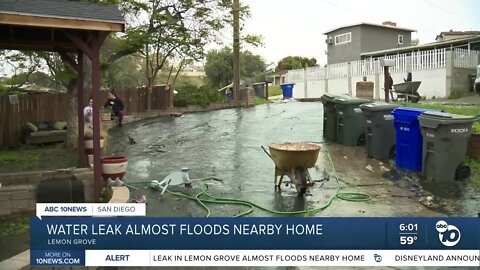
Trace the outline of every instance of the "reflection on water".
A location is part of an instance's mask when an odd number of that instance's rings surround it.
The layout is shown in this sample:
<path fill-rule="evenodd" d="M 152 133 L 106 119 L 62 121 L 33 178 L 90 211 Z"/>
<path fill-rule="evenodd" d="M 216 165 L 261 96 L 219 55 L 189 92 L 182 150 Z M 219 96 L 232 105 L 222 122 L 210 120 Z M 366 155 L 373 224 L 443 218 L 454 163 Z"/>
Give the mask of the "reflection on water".
<path fill-rule="evenodd" d="M 480 213 L 480 187 L 475 185 L 469 181 L 456 181 L 447 183 L 443 182 L 425 181 L 420 183 L 425 191 L 432 193 L 435 203 L 437 204 L 441 211 L 454 216 L 476 216 L 476 213 Z"/>
<path fill-rule="evenodd" d="M 171 172 L 178 171 L 183 167 L 191 168 L 190 179 L 200 179 L 214 176 L 224 180 L 223 183 L 208 181 L 210 193 L 220 197 L 249 200 L 271 209 L 279 211 L 293 211 L 306 209 L 325 204 L 337 186 L 334 181 L 317 184 L 302 198 L 297 196 L 295 187 L 282 185 L 281 193 L 274 191 L 274 163 L 263 151 L 261 146 L 267 147 L 271 143 L 310 141 L 322 143 L 323 113 L 322 103 L 306 103 L 294 102 L 269 104 L 247 108 L 230 109 L 184 115 L 178 118 L 162 118 L 152 119 L 128 125 L 121 129 L 116 129 L 110 134 L 115 143 L 111 145 L 111 152 L 122 153 L 128 156 L 129 164 L 126 176 L 127 182 L 147 182 L 155 179 L 161 180 Z M 438 184 L 420 181 L 417 185 L 433 194 L 435 202 L 443 213 L 458 216 L 476 216 L 479 210 L 480 188 L 469 183 Z M 364 182 L 372 176 L 366 175 L 365 165 L 350 163 L 350 159 L 360 160 L 365 158 L 365 153 L 361 151 L 354 152 L 349 148 L 323 145 L 315 168 L 308 169 L 313 179 L 323 179 L 325 168 L 330 169 L 330 157 L 323 151 L 329 151 L 336 162 L 346 164 L 337 168 L 337 172 L 350 179 L 361 177 Z M 146 194 L 149 199 L 148 216 L 202 216 L 206 213 L 194 202 L 167 194 L 161 196 L 144 188 L 147 184 L 139 184 L 140 191 L 132 190 L 132 196 Z M 207 205 L 213 209 L 212 216 L 232 216 L 244 210 L 243 206 Z M 202 191 L 202 182 L 196 182 L 191 190 L 177 189 L 195 195 Z M 276 215 L 255 209 L 251 216 L 265 216 Z M 127 135 L 131 136 L 137 143 L 129 146 Z M 391 179 L 395 183 L 406 176 L 400 175 L 396 178 L 392 175 Z"/>

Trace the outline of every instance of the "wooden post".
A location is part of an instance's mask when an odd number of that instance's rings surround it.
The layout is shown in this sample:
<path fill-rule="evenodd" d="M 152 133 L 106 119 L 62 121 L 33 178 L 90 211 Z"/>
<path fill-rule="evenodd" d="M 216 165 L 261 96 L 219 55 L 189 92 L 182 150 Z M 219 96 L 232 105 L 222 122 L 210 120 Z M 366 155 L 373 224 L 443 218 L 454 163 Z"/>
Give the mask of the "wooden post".
<path fill-rule="evenodd" d="M 239 0 L 233 0 L 233 32 L 234 30 L 233 37 L 233 52 L 234 56 L 233 67 L 233 91 L 235 103 L 238 105 L 240 102 L 240 98 L 239 94 L 240 90 L 240 34 L 239 17 L 239 13 L 240 5 Z M 247 103 L 248 101 L 248 94 L 247 96 Z"/>
<path fill-rule="evenodd" d="M 269 97 L 268 90 L 268 83 L 269 85 L 268 81 L 265 81 L 265 98 L 268 102 L 268 95 Z"/>
<path fill-rule="evenodd" d="M 78 153 L 79 158 L 78 163 L 79 167 L 86 167 L 87 162 L 86 157 L 85 151 L 84 136 L 84 117 L 83 113 L 84 99 L 85 96 L 84 91 L 83 60 L 83 52 L 79 51 L 77 59 L 77 90 L 78 112 Z"/>
<path fill-rule="evenodd" d="M 389 91 L 388 87 L 389 87 L 388 83 L 389 77 L 389 68 L 388 66 L 384 66 L 384 84 L 385 102 L 388 103 L 389 103 Z"/>
<path fill-rule="evenodd" d="M 93 136 L 94 176 L 94 197 L 96 202 L 100 200 L 102 184 L 101 174 L 101 170 L 100 127 L 100 113 L 99 113 L 101 101 L 100 100 L 100 71 L 99 56 L 100 46 L 99 42 L 98 33 L 95 33 L 93 36 L 91 52 L 92 52 L 92 86 L 93 108 Z"/>

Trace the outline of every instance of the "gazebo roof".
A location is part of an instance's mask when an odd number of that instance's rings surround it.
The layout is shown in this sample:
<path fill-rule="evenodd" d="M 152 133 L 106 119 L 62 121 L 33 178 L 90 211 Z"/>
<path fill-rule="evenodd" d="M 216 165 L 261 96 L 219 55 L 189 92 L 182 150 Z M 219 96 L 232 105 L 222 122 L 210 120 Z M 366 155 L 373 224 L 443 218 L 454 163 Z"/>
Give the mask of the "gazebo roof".
<path fill-rule="evenodd" d="M 87 30 L 110 31 L 124 31 L 125 22 L 120 12 L 116 6 L 75 1 L 55 0 L 38 0 L 34 1 L 28 0 L 2 0 L 0 3 L 0 24 L 6 24 L 18 26 L 26 26 L 43 27 L 59 29 L 72 29 Z"/>
<path fill-rule="evenodd" d="M 93 128 L 94 184 L 95 198 L 99 200 L 102 185 L 100 159 L 100 117 L 99 113 L 100 101 L 100 48 L 108 34 L 112 32 L 123 32 L 125 28 L 125 22 L 118 8 L 113 5 L 105 5 L 74 1 L 50 0 L 0 0 L 0 49 L 30 50 L 58 52 L 64 62 L 68 63 L 76 73 L 77 77 L 76 87 L 77 93 L 78 141 L 79 162 L 82 167 L 85 163 L 84 133 L 83 102 L 85 93 L 84 88 L 84 65 L 83 60 L 85 55 L 91 59 L 91 78 L 92 97 L 94 102 L 93 109 Z"/>

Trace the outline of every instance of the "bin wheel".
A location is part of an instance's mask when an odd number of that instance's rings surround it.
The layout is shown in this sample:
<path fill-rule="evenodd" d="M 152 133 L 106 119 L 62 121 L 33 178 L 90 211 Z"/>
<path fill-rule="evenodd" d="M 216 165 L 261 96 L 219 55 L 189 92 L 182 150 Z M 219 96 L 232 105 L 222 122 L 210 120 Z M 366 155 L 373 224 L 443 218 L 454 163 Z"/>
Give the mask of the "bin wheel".
<path fill-rule="evenodd" d="M 460 181 L 464 180 L 470 177 L 471 173 L 471 171 L 470 167 L 463 164 L 460 164 L 457 168 L 455 174 L 455 180 Z"/>
<path fill-rule="evenodd" d="M 396 156 L 396 146 L 394 146 L 396 145 L 392 146 L 389 152 L 389 159 L 395 160 Z"/>
<path fill-rule="evenodd" d="M 303 196 L 306 192 L 307 187 L 306 189 L 306 187 L 298 186 L 297 187 L 297 192 L 298 196 Z"/>
<path fill-rule="evenodd" d="M 367 144 L 366 143 L 366 138 L 365 134 L 363 134 L 359 136 L 357 140 L 357 144 L 358 146 L 363 145 Z"/>
<path fill-rule="evenodd" d="M 414 92 L 412 96 L 411 94 L 408 98 L 410 100 L 414 103 L 417 103 L 420 99 L 420 94 L 418 92 Z"/>

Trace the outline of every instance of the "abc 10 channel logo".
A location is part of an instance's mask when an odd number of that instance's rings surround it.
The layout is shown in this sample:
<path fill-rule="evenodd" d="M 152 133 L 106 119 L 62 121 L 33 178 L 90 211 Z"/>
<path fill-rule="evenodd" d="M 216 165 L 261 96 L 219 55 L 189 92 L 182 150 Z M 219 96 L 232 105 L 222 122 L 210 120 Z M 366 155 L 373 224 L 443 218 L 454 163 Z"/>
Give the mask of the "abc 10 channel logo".
<path fill-rule="evenodd" d="M 459 229 L 456 226 L 447 224 L 447 222 L 443 220 L 441 220 L 436 223 L 435 227 L 439 234 L 439 239 L 442 244 L 448 247 L 452 247 L 456 245 L 457 245 L 461 238 L 461 233 Z"/>

